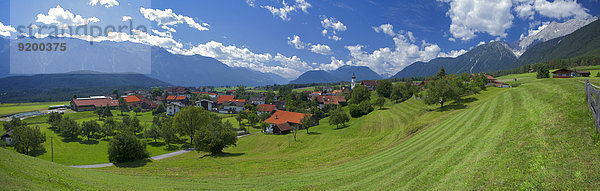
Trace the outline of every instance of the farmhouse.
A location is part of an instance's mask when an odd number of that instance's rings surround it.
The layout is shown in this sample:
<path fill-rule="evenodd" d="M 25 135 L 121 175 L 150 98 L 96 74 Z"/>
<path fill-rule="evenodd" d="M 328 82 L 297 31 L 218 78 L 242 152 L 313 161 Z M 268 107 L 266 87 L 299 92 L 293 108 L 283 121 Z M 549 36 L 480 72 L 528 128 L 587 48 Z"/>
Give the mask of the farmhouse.
<path fill-rule="evenodd" d="M 299 129 L 302 128 L 301 125 L 301 120 L 306 116 L 313 116 L 310 114 L 308 114 L 292 112 L 280 110 L 277 110 L 272 116 L 264 121 L 265 122 L 270 124 L 270 126 L 266 128 L 265 132 L 276 134 L 289 133 L 290 130 L 295 127 Z M 288 131 L 288 126 L 290 127 Z"/>
<path fill-rule="evenodd" d="M 166 114 L 172 116 L 173 116 L 182 109 L 185 105 L 179 102 L 172 102 L 167 105 Z"/>
<path fill-rule="evenodd" d="M 249 98 L 249 102 L 254 105 L 258 105 L 265 104 L 265 99 L 266 101 L 265 97 L 259 96 L 253 96 Z"/>
<path fill-rule="evenodd" d="M 244 111 L 245 102 L 233 101 L 227 101 L 222 104 L 223 105 L 223 109 L 229 113 L 238 113 Z"/>
<path fill-rule="evenodd" d="M 376 89 L 377 85 L 378 85 L 378 81 L 376 80 L 363 80 L 362 82 L 361 80 L 361 85 L 365 86 L 371 91 L 377 90 Z"/>
<path fill-rule="evenodd" d="M 77 98 L 72 100 L 71 102 L 71 106 L 72 110 L 77 111 L 91 111 L 96 110 L 97 107 L 104 107 L 107 105 L 111 106 L 109 107 L 114 107 L 118 106 L 118 100 L 114 100 L 111 98 L 103 96 L 92 96 L 94 97 L 84 98 Z"/>
<path fill-rule="evenodd" d="M 211 100 L 204 99 L 197 101 L 196 102 L 196 107 L 201 107 L 208 111 L 212 111 L 213 107 L 213 103 L 215 103 Z"/>
<path fill-rule="evenodd" d="M 489 75 L 486 75 L 487 81 L 487 85 L 490 86 L 495 86 L 501 88 L 510 88 L 511 86 L 506 83 L 500 81 Z"/>
<path fill-rule="evenodd" d="M 264 113 L 267 113 L 272 114 L 277 110 L 277 106 L 276 105 L 266 104 L 262 104 L 257 107 L 257 114 L 260 115 Z"/>
<path fill-rule="evenodd" d="M 590 72 L 588 71 L 574 71 L 566 69 L 562 68 L 564 69 L 560 69 L 553 72 L 553 78 L 572 78 L 577 76 L 588 77 L 590 76 Z"/>
<path fill-rule="evenodd" d="M 11 145 L 13 139 L 12 138 L 12 133 L 13 131 L 11 130 L 7 132 L 1 136 L 0 135 L 0 140 L 4 141 L 6 144 Z"/>
<path fill-rule="evenodd" d="M 319 103 L 319 108 L 321 109 L 326 105 L 330 104 L 335 105 L 342 105 L 342 106 L 346 105 L 346 100 L 344 96 L 317 96 L 316 98 Z"/>
<path fill-rule="evenodd" d="M 135 107 L 140 106 L 141 108 L 141 103 L 142 103 L 141 99 L 137 96 L 133 95 L 129 95 L 127 96 L 123 96 L 124 100 L 126 101 L 129 108 L 131 109 Z"/>
<path fill-rule="evenodd" d="M 170 87 L 172 88 L 165 89 L 164 92 L 165 93 L 169 95 L 183 95 L 189 98 L 190 91 L 189 90 L 189 89 L 182 87 Z"/>

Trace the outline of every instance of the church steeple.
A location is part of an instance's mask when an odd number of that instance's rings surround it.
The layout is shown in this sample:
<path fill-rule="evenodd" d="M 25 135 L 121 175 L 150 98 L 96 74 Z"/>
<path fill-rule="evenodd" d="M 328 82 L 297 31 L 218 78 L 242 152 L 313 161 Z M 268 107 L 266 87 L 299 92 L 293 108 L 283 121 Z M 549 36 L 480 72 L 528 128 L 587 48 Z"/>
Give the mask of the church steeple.
<path fill-rule="evenodd" d="M 354 88 L 356 84 L 356 80 L 355 82 L 356 76 L 355 78 L 355 73 L 353 72 L 351 83 L 351 89 L 355 89 Z"/>

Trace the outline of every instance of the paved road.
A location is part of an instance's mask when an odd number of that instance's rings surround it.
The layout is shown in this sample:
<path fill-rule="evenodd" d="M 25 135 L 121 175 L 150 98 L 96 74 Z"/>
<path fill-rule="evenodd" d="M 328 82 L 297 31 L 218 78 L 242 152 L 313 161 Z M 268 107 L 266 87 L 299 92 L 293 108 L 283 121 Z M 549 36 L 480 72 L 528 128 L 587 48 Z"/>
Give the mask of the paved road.
<path fill-rule="evenodd" d="M 193 151 L 193 148 L 189 148 L 189 149 L 182 150 L 157 156 L 151 157 L 154 160 L 159 160 L 183 154 L 188 152 Z M 112 166 L 115 164 L 111 163 L 106 163 L 102 164 L 84 165 L 74 165 L 70 167 L 79 168 L 99 168 Z M 237 138 L 241 138 L 246 136 L 254 134 L 260 133 L 262 132 L 256 132 L 254 133 L 237 136 Z"/>

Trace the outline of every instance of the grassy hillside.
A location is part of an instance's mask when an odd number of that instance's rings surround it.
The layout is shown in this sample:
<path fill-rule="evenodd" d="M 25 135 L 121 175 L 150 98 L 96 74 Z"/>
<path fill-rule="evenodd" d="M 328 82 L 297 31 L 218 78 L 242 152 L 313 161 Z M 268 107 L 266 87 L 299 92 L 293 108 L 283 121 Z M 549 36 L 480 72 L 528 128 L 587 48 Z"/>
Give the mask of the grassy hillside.
<path fill-rule="evenodd" d="M 227 149 L 228 155 L 212 156 L 194 152 L 159 161 L 155 161 L 138 168 L 108 168 L 97 170 L 75 169 L 20 155 L 0 148 L 0 179 L 5 180 L 6 189 L 194 189 L 309 190 L 319 189 L 364 190 L 430 189 L 441 190 L 506 189 L 536 189 L 549 190 L 600 189 L 600 163 L 600 152 L 591 135 L 593 122 L 584 100 L 582 79 L 535 79 L 529 74 L 509 76 L 503 79 L 518 78 L 523 84 L 516 88 L 506 89 L 491 88 L 482 94 L 473 96 L 465 106 L 456 106 L 452 109 L 441 111 L 413 100 L 398 104 L 386 110 L 379 110 L 355 121 L 347 128 L 339 130 L 323 125 L 311 129 L 315 134 L 300 133 L 299 141 L 288 144 L 287 136 L 251 136 L 240 140 L 238 147 Z"/>

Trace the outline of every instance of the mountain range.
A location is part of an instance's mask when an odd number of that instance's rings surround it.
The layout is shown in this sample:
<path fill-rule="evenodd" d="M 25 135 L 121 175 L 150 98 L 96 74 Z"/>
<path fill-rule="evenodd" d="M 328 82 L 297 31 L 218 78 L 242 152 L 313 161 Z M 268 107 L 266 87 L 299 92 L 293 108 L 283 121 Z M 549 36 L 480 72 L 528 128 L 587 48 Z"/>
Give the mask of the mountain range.
<path fill-rule="evenodd" d="M 327 83 L 345 81 L 351 81 L 352 76 L 355 75 L 357 81 L 364 80 L 376 80 L 383 79 L 380 75 L 375 72 L 368 67 L 364 66 L 354 66 L 344 65 L 333 71 L 315 70 L 306 72 L 301 75 L 296 79 L 291 81 L 290 84 L 298 84 L 321 83 Z"/>
<path fill-rule="evenodd" d="M 230 67 L 213 58 L 197 55 L 189 56 L 170 53 L 164 49 L 157 47 L 128 42 L 115 42 L 107 41 L 91 43 L 83 40 L 68 38 L 55 38 L 47 37 L 49 39 L 22 38 L 18 41 L 31 43 L 42 42 L 63 42 L 67 44 L 67 51 L 43 52 L 23 52 L 9 49 L 11 41 L 0 38 L 0 77 L 10 74 L 17 75 L 50 74 L 57 74 L 83 70 L 97 71 L 105 73 L 140 73 L 174 85 L 191 87 L 204 86 L 234 86 L 238 85 L 251 86 L 257 86 L 277 84 L 286 84 L 287 80 L 280 76 L 272 73 L 264 73 L 241 67 Z M 13 51 L 11 56 L 9 51 Z M 13 67 L 9 63 L 14 63 Z"/>
<path fill-rule="evenodd" d="M 447 73 L 474 73 L 494 71 L 508 69 L 517 59 L 517 58 L 505 42 L 497 41 L 481 45 L 466 53 L 455 58 L 438 58 L 431 60 L 428 62 L 417 62 L 408 66 L 393 76 L 391 78 L 401 78 L 416 77 L 431 76 L 436 74 L 443 65 Z"/>

